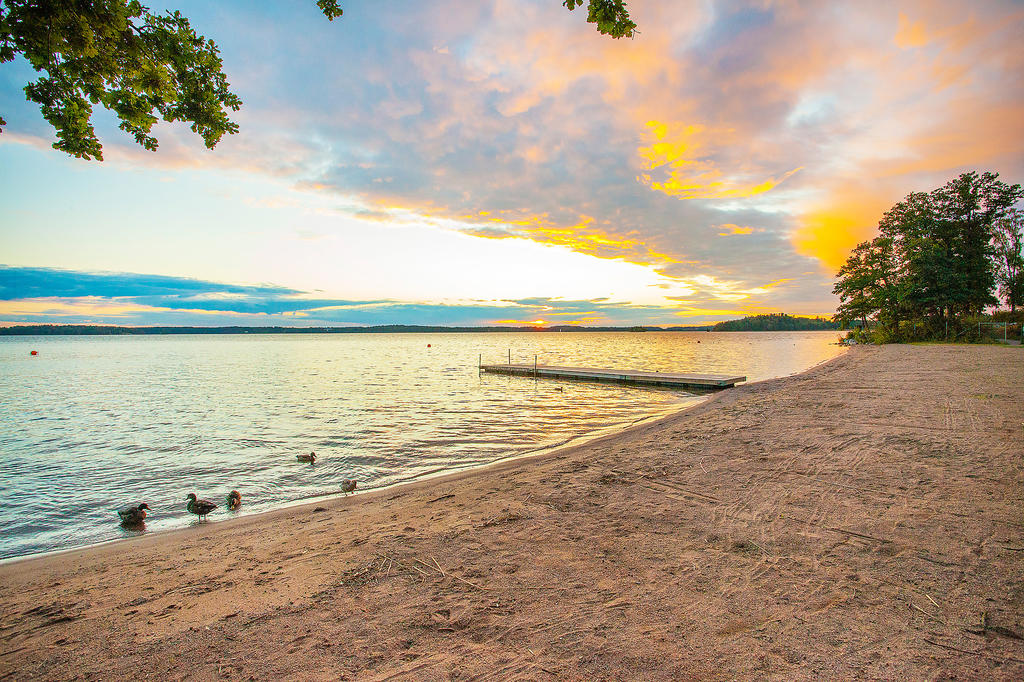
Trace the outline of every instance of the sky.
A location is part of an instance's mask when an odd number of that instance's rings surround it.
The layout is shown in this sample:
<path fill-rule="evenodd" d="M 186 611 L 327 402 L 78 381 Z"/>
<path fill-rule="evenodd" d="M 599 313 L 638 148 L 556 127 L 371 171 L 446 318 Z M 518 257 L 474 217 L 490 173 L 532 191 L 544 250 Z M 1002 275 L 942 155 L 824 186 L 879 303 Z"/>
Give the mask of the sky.
<path fill-rule="evenodd" d="M 499 324 L 692 325 L 769 312 L 830 316 L 838 302 L 831 292 L 837 270 L 855 244 L 871 237 L 884 210 L 911 192 L 932 190 L 966 170 L 995 171 L 1008 183 L 1024 182 L 1024 5 L 1019 2 L 739 2 L 628 0 L 638 31 L 633 39 L 612 40 L 555 0 L 343 0 L 344 16 L 329 23 L 311 1 L 183 0 L 151 9 L 178 9 L 219 46 L 229 83 L 244 105 L 233 117 L 242 130 L 208 151 L 184 123 L 157 125 L 158 151 L 143 151 L 102 109 L 93 115 L 106 160 L 80 161 L 50 148 L 56 135 L 21 90 L 34 74 L 24 59 L 0 65 L 0 113 L 8 122 L 0 136 L 0 324 L 245 325 Z"/>

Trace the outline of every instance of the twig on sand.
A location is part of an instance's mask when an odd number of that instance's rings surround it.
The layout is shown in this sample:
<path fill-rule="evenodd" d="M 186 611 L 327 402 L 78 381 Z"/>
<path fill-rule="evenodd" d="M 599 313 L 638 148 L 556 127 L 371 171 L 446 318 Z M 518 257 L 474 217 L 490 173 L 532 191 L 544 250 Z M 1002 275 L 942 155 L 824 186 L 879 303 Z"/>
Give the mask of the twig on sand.
<path fill-rule="evenodd" d="M 840 528 L 834 527 L 824 527 L 825 530 L 841 533 L 866 539 L 882 543 L 893 544 L 892 540 L 885 539 Z"/>
<path fill-rule="evenodd" d="M 1004 658 L 996 656 L 980 651 L 974 651 L 963 649 L 938 642 L 924 636 L 924 641 L 930 644 L 956 652 L 988 658 L 1000 662 L 1009 662 L 1024 663 L 1024 659 L 1009 657 Z"/>
<path fill-rule="evenodd" d="M 943 648 L 961 653 L 986 657 L 988 655 L 983 652 L 967 650 L 944 644 L 925 637 L 924 641 L 935 646 Z"/>
<path fill-rule="evenodd" d="M 479 590 L 483 591 L 488 588 L 482 587 L 462 578 L 458 576 L 453 574 L 451 577 Z"/>
<path fill-rule="evenodd" d="M 705 474 L 709 473 L 703 464 L 703 459 L 706 457 L 701 457 L 698 463 Z"/>
<path fill-rule="evenodd" d="M 910 602 L 910 606 L 914 609 L 920 612 L 930 619 L 934 620 L 945 625 L 947 625 L 944 621 L 937 617 L 929 613 L 923 609 L 912 602 Z"/>
<path fill-rule="evenodd" d="M 428 575 L 430 575 L 425 572 L 410 564 L 407 567 L 415 571 L 423 577 L 428 577 Z"/>
<path fill-rule="evenodd" d="M 435 567 L 419 559 L 414 557 L 413 560 L 422 565 L 433 571 L 435 570 Z M 442 575 L 444 575 L 443 571 L 441 571 Z"/>
<path fill-rule="evenodd" d="M 436 559 L 432 556 L 430 556 L 431 559 L 437 568 L 441 573 L 443 577 L 447 577 L 444 571 L 440 566 Z"/>
<path fill-rule="evenodd" d="M 926 593 L 924 593 L 925 595 L 932 604 L 937 608 L 941 608 L 939 605 L 931 596 Z"/>
<path fill-rule="evenodd" d="M 394 564 L 401 568 L 405 568 L 410 569 L 416 572 L 422 576 L 426 578 L 428 574 L 414 566 L 404 564 L 390 557 L 386 557 Z M 388 574 L 390 572 L 391 564 L 389 564 Z"/>

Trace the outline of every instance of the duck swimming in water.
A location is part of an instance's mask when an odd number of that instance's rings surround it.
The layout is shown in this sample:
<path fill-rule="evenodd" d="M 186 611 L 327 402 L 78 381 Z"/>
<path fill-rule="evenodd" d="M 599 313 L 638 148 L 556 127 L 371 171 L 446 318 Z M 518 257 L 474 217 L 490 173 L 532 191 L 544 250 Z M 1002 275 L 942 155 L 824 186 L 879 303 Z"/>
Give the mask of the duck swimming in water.
<path fill-rule="evenodd" d="M 197 515 L 201 521 L 213 510 L 217 508 L 217 505 L 207 500 L 199 500 L 194 493 L 190 493 L 187 497 L 187 511 Z"/>
<path fill-rule="evenodd" d="M 316 456 L 315 452 L 311 452 L 307 455 L 300 455 L 302 454 L 296 456 L 299 462 L 307 462 L 313 464 L 315 461 L 317 456 Z"/>
<path fill-rule="evenodd" d="M 117 512 L 121 520 L 122 525 L 129 526 L 138 525 L 143 523 L 149 509 L 148 504 L 142 503 L 135 507 L 130 506 L 125 508 L 119 509 Z"/>
<path fill-rule="evenodd" d="M 241 503 L 241 497 L 240 493 L 236 490 L 232 490 L 226 497 L 227 507 L 229 510 L 234 511 L 240 507 Z"/>

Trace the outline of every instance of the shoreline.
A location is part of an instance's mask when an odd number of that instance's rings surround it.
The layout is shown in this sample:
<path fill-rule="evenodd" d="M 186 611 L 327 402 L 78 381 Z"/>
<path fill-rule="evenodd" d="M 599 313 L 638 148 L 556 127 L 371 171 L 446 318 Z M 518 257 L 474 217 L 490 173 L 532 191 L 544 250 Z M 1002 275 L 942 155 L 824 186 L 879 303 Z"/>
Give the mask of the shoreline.
<path fill-rule="evenodd" d="M 696 407 L 713 398 L 713 393 L 703 401 L 668 411 L 639 418 L 623 425 L 606 427 L 574 437 L 557 444 L 518 454 L 506 455 L 485 463 L 467 465 L 452 469 L 443 469 L 426 472 L 388 484 L 349 493 L 333 492 L 310 496 L 281 503 L 273 508 L 248 514 L 240 514 L 214 521 L 191 521 L 187 526 L 145 532 L 132 536 L 110 539 L 84 545 L 8 557 L 0 557 L 0 567 L 36 559 L 43 559 L 81 551 L 87 551 L 149 538 L 162 538 L 168 535 L 188 532 L 197 528 L 237 523 L 250 519 L 255 520 L 268 515 L 289 510 L 301 510 L 306 507 L 312 508 L 325 502 L 341 499 L 359 499 L 430 481 L 443 482 L 448 477 L 482 471 L 506 463 L 552 455 L 563 449 L 579 447 L 603 438 L 615 436 L 636 427 L 670 418 Z"/>
<path fill-rule="evenodd" d="M 0 565 L 0 601 L 5 611 L 0 677 L 53 678 L 457 679 L 488 674 L 526 679 L 912 677 L 952 676 L 1012 679 L 1024 674 L 1024 643 L 1008 635 L 1024 628 L 1024 536 L 1019 511 L 1024 505 L 1024 475 L 1018 458 L 1024 412 L 1024 370 L 1017 350 L 1001 347 L 883 347 L 856 348 L 802 373 L 738 386 L 683 410 L 581 443 L 351 496 L 316 500 L 228 521 L 154 533 L 98 546 L 18 558 Z"/>
<path fill-rule="evenodd" d="M 0 567 L 36 559 L 44 559 L 82 551 L 87 551 L 141 540 L 145 538 L 163 538 L 174 533 L 185 533 L 206 525 L 235 524 L 248 519 L 256 519 L 278 512 L 314 507 L 328 501 L 349 498 L 357 499 L 431 481 L 442 483 L 449 477 L 476 472 L 482 472 L 501 464 L 556 455 L 562 450 L 580 447 L 608 438 L 614 438 L 636 428 L 670 419 L 693 410 L 715 399 L 723 393 L 744 387 L 790 379 L 806 375 L 818 368 L 843 358 L 848 351 L 822 361 L 802 371 L 793 374 L 740 384 L 734 387 L 708 393 L 704 399 L 699 402 L 639 418 L 625 424 L 607 427 L 573 437 L 560 443 L 519 454 L 507 455 L 486 463 L 469 465 L 459 468 L 427 472 L 386 485 L 346 494 L 339 492 L 312 496 L 282 503 L 274 508 L 250 514 L 243 514 L 211 522 L 192 522 L 183 527 L 144 532 L 136 536 L 117 538 L 79 546 L 45 551 L 24 555 L 0 558 Z"/>

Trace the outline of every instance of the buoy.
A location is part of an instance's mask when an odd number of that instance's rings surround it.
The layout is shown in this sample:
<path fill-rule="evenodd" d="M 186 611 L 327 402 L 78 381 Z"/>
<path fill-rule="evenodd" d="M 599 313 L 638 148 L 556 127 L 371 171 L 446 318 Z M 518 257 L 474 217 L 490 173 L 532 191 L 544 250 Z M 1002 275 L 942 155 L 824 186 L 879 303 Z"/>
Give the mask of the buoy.
<path fill-rule="evenodd" d="M 427 347 L 430 348 L 431 346 L 431 344 L 427 344 Z"/>
<path fill-rule="evenodd" d="M 33 349 L 30 353 L 30 355 L 34 356 L 38 355 L 38 351 L 34 350 Z"/>

